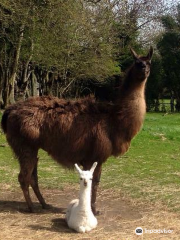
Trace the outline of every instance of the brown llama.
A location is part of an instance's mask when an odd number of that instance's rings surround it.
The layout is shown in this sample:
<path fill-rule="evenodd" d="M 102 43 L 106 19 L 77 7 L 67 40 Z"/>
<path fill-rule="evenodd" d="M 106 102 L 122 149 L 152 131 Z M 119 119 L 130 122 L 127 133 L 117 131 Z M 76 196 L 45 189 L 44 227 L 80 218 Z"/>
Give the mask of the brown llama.
<path fill-rule="evenodd" d="M 117 99 L 114 103 L 102 103 L 90 98 L 83 99 L 75 101 L 69 101 L 49 96 L 35 97 L 22 102 L 17 103 L 8 107 L 3 114 L 1 125 L 8 142 L 18 159 L 20 166 L 20 172 L 18 178 L 26 201 L 30 212 L 33 212 L 33 205 L 29 193 L 30 184 L 43 208 L 48 206 L 41 194 L 38 185 L 37 167 L 38 161 L 37 155 L 40 148 L 44 150 L 59 163 L 68 168 L 73 168 L 75 163 L 82 165 L 84 170 L 89 170 L 94 162 L 99 162 L 93 176 L 91 205 L 94 213 L 96 214 L 96 199 L 97 189 L 100 179 L 102 165 L 107 159 L 111 155 L 117 156 L 122 155 L 128 150 L 132 138 L 138 133 L 142 126 L 146 109 L 144 94 L 146 81 L 150 73 L 150 68 L 153 51 L 152 46 L 145 57 L 139 56 L 131 49 L 135 62 L 130 68 L 120 89 Z"/>

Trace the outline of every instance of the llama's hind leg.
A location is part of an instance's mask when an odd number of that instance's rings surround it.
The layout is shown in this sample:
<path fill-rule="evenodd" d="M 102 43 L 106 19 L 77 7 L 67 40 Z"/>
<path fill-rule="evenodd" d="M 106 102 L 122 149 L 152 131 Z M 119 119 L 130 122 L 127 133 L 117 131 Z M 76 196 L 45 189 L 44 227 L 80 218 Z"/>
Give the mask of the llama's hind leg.
<path fill-rule="evenodd" d="M 30 181 L 31 187 L 32 187 L 35 194 L 42 206 L 42 208 L 47 209 L 51 206 L 47 204 L 46 203 L 43 197 L 40 192 L 38 184 L 38 178 L 37 169 L 38 157 L 32 173 L 31 178 L 31 183 Z"/>
<path fill-rule="evenodd" d="M 33 212 L 33 204 L 30 197 L 29 191 L 29 187 L 31 183 L 32 174 L 35 166 L 37 162 L 37 149 L 27 148 L 26 146 L 22 146 L 23 151 L 15 151 L 16 155 L 18 156 L 20 167 L 20 172 L 18 178 L 19 182 L 21 187 L 27 204 L 30 212 Z"/>
<path fill-rule="evenodd" d="M 28 206 L 30 212 L 33 212 L 33 204 L 30 197 L 29 191 L 29 187 L 31 179 L 31 175 L 33 170 L 33 166 L 29 164 L 26 166 L 22 166 L 22 165 L 21 163 L 21 168 L 18 178 L 22 191 L 23 191 L 24 197 Z"/>

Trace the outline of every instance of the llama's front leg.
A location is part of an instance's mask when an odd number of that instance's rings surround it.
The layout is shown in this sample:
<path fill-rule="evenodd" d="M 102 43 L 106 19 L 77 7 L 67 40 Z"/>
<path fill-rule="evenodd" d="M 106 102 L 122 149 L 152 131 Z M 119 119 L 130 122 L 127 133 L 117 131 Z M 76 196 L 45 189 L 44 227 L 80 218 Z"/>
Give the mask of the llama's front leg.
<path fill-rule="evenodd" d="M 102 164 L 99 164 L 99 162 L 95 170 L 93 176 L 92 189 L 92 193 L 91 204 L 92 210 L 94 214 L 94 215 L 98 215 L 99 213 L 100 212 L 96 210 L 96 204 L 97 190 L 99 185 L 101 174 L 102 168 Z"/>

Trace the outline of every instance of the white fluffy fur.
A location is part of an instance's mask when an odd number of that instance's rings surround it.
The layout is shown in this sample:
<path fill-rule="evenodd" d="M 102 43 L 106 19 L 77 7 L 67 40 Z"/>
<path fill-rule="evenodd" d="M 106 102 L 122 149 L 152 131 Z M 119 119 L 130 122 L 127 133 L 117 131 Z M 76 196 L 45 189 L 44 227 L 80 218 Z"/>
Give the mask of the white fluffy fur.
<path fill-rule="evenodd" d="M 66 216 L 66 220 L 69 227 L 70 228 L 80 233 L 84 233 L 96 228 L 97 224 L 97 220 L 93 213 L 91 209 L 91 191 L 93 174 L 94 170 L 97 165 L 97 162 L 95 162 L 92 167 L 90 171 L 83 171 L 79 168 L 77 164 L 75 164 L 75 166 L 80 176 L 80 192 L 79 199 L 75 199 L 71 201 L 67 209 Z"/>

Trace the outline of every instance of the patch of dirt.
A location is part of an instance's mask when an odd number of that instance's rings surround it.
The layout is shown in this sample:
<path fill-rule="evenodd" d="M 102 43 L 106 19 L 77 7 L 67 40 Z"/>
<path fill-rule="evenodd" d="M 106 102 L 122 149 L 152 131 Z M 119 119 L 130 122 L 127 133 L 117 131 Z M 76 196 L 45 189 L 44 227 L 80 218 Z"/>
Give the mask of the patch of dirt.
<path fill-rule="evenodd" d="M 15 189 L 13 192 L 4 188 L 0 193 L 0 240 L 15 239 L 19 240 L 24 239 L 28 240 L 32 239 L 41 240 L 71 239 L 75 240 L 79 239 L 84 240 L 114 240 L 155 239 L 161 240 L 168 239 L 180 239 L 180 215 L 173 213 L 171 213 L 159 206 L 145 206 L 141 204 L 134 203 L 128 199 L 124 199 L 121 193 L 113 190 L 106 190 L 100 189 L 98 196 L 98 209 L 101 213 L 98 217 L 98 224 L 97 228 L 89 233 L 83 234 L 79 234 L 68 228 L 68 227 L 64 219 L 67 205 L 73 199 L 78 197 L 78 190 L 68 186 L 62 190 L 55 189 L 53 190 L 42 189 L 43 196 L 45 197 L 47 203 L 52 205 L 49 210 L 43 210 L 38 202 L 32 192 L 31 193 L 32 199 L 34 203 L 36 213 L 28 213 L 26 205 L 22 193 L 19 189 Z M 154 229 L 169 230 L 173 230 L 173 233 L 146 233 L 145 231 Z M 139 236 L 135 234 L 135 229 L 138 227 L 142 227 L 144 231 L 143 235 Z"/>

